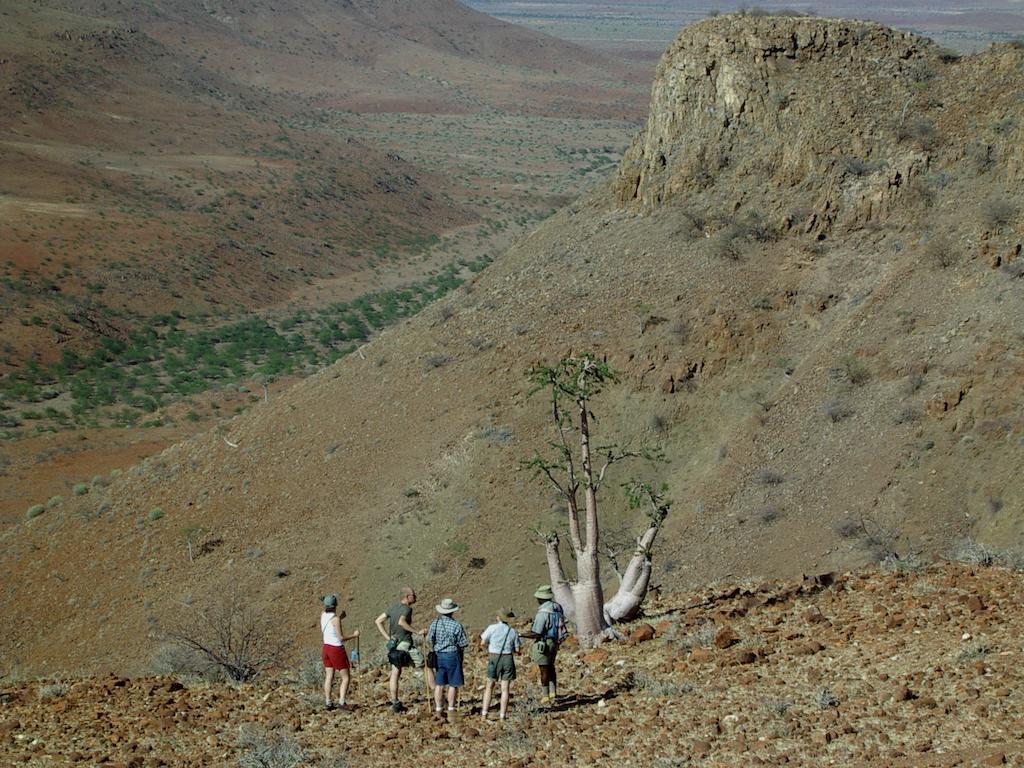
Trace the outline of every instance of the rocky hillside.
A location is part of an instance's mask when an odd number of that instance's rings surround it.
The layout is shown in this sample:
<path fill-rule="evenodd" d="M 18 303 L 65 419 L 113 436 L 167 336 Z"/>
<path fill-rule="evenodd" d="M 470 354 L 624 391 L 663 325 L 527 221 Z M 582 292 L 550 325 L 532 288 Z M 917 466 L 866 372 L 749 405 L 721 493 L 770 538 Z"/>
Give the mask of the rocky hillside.
<path fill-rule="evenodd" d="M 101 678 L 10 683 L 0 691 L 0 754 L 6 763 L 42 766 L 95 765 L 163 766 L 252 765 L 406 765 L 411 756 L 424 767 L 571 763 L 598 766 L 844 765 L 849 766 L 995 766 L 1024 764 L 1024 697 L 1019 658 L 1022 625 L 1017 603 L 1024 581 L 1019 573 L 946 567 L 910 573 L 863 572 L 795 581 L 727 585 L 653 600 L 647 620 L 631 627 L 631 641 L 584 653 L 570 644 L 559 655 L 562 694 L 553 706 L 540 706 L 534 668 L 521 662 L 506 723 L 478 717 L 486 658 L 476 647 L 466 657 L 467 680 L 456 715 L 439 722 L 406 680 L 407 713 L 395 714 L 385 707 L 386 679 L 379 668 L 364 665 L 355 672 L 350 712 L 323 711 L 315 659 L 279 678 L 236 687 L 189 677 Z"/>
<path fill-rule="evenodd" d="M 557 526 L 560 516 L 548 488 L 518 468 L 547 438 L 544 402 L 529 397 L 523 370 L 577 350 L 605 355 L 622 376 L 594 406 L 602 440 L 643 434 L 664 448 L 666 464 L 634 470 L 667 484 L 676 503 L 663 535 L 657 578 L 673 588 L 756 574 L 790 576 L 881 560 L 925 559 L 968 546 L 983 559 L 1013 556 L 1021 544 L 1022 336 L 1024 325 L 1021 195 L 1024 51 L 1008 45 L 959 61 L 926 41 L 862 22 L 725 16 L 685 29 L 660 63 L 649 120 L 615 178 L 599 193 L 565 209 L 438 306 L 384 333 L 353 356 L 265 403 L 17 527 L 3 538 L 4 598 L 11 618 L 0 631 L 7 663 L 38 672 L 64 670 L 70 649 L 85 669 L 141 671 L 165 628 L 185 608 L 237 589 L 296 639 L 308 635 L 309 605 L 328 590 L 345 594 L 348 613 L 364 631 L 401 582 L 415 582 L 423 595 L 460 597 L 470 621 L 483 621 L 496 604 L 520 599 L 547 578 L 531 530 Z M 629 471 L 616 475 L 603 504 L 608 531 L 633 523 L 617 486 Z M 39 629 L 52 614 L 54 594 L 68 606 L 67 644 L 58 648 Z"/>

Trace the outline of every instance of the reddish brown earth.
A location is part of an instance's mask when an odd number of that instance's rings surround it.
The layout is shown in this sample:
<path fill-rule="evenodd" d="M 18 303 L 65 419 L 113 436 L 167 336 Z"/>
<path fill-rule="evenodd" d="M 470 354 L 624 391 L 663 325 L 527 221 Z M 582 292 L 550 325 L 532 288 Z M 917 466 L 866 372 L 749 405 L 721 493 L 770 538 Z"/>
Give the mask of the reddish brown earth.
<path fill-rule="evenodd" d="M 665 464 L 629 470 L 667 485 L 675 504 L 656 554 L 657 579 L 675 590 L 754 575 L 786 577 L 865 564 L 941 557 L 958 548 L 977 561 L 1022 562 L 1021 406 L 1022 262 L 1022 50 L 1008 45 L 956 61 L 924 39 L 856 21 L 725 17 L 686 29 L 659 64 L 649 122 L 606 187 L 562 210 L 443 302 L 382 334 L 345 360 L 301 383 L 6 532 L 0 550 L 4 604 L 13 618 L 0 627 L 0 646 L 11 667 L 33 674 L 67 674 L 69 645 L 78 671 L 142 674 L 181 601 L 199 604 L 234 590 L 276 623 L 280 636 L 298 640 L 308 635 L 309 607 L 326 592 L 340 592 L 352 616 L 375 616 L 402 582 L 462 600 L 474 625 L 546 577 L 533 531 L 555 529 L 563 520 L 549 489 L 518 468 L 550 438 L 544 401 L 529 397 L 523 370 L 577 350 L 605 355 L 621 379 L 594 403 L 602 440 L 644 435 L 665 450 Z M 602 503 L 607 530 L 636 525 L 618 488 L 625 471 L 612 479 Z M 37 630 L 52 616 L 55 593 L 67 608 L 67 644 L 58 647 Z M 201 528 L 200 556 L 190 556 L 191 537 Z"/>
<path fill-rule="evenodd" d="M 187 677 L 103 677 L 5 681 L 0 692 L 0 757 L 10 765 L 203 766 L 253 760 L 254 746 L 278 745 L 278 759 L 289 753 L 300 765 L 408 765 L 441 766 L 585 764 L 599 766 L 656 766 L 816 765 L 930 767 L 1024 765 L 1024 697 L 1020 664 L 1022 620 L 1017 606 L 1024 576 L 1005 570 L 944 565 L 911 572 L 864 571 L 785 582 L 721 584 L 695 592 L 666 595 L 649 602 L 645 619 L 626 628 L 631 640 L 581 652 L 571 641 L 559 654 L 561 694 L 554 707 L 539 704 L 534 668 L 521 658 L 507 722 L 482 722 L 478 714 L 486 657 L 475 647 L 466 655 L 467 680 L 456 715 L 437 721 L 411 679 L 403 681 L 409 711 L 398 715 L 381 706 L 387 696 L 384 670 L 364 663 L 355 672 L 350 712 L 323 711 L 315 656 L 304 664 L 252 684 L 228 685 Z"/>

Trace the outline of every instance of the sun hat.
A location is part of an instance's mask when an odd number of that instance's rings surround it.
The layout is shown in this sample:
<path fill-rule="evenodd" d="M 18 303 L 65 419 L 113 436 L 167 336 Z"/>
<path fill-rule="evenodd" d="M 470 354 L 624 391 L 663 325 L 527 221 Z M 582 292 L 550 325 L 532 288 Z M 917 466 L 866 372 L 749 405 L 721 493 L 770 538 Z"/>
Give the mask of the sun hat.
<path fill-rule="evenodd" d="M 550 585 L 545 584 L 539 587 L 534 594 L 534 597 L 539 599 L 550 600 L 554 598 L 554 594 Z"/>
<path fill-rule="evenodd" d="M 503 620 L 508 619 L 515 618 L 515 612 L 510 608 L 503 608 L 498 611 L 497 616 L 498 618 Z"/>
<path fill-rule="evenodd" d="M 435 606 L 435 610 L 439 613 L 448 615 L 460 610 L 459 606 L 450 598 L 444 598 L 439 604 Z"/>
<path fill-rule="evenodd" d="M 323 598 L 323 603 L 325 608 L 336 608 L 338 601 L 338 597 L 334 594 L 330 594 Z"/>

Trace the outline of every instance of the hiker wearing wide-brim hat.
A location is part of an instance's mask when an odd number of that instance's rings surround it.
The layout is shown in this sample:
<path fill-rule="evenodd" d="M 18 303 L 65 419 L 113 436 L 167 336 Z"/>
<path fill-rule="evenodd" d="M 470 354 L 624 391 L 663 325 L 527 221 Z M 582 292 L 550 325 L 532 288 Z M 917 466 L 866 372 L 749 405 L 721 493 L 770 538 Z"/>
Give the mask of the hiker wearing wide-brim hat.
<path fill-rule="evenodd" d="M 481 635 L 481 642 L 488 650 L 489 656 L 486 681 L 481 711 L 483 720 L 487 720 L 494 682 L 499 681 L 501 692 L 499 715 L 501 720 L 505 720 L 510 694 L 511 682 L 517 678 L 514 656 L 519 653 L 522 643 L 519 634 L 508 622 L 516 617 L 512 609 L 502 609 L 496 616 L 497 622 L 488 626 Z"/>
<path fill-rule="evenodd" d="M 438 717 L 442 717 L 442 707 L 444 696 L 444 688 L 447 687 L 447 708 L 449 713 L 454 713 L 457 689 L 464 684 L 463 667 L 463 650 L 469 644 L 464 627 L 451 616 L 461 608 L 453 599 L 445 598 L 434 608 L 439 615 L 431 623 L 427 633 L 428 640 L 436 657 L 434 697 L 435 711 Z"/>
<path fill-rule="evenodd" d="M 557 674 L 555 662 L 559 646 L 568 634 L 565 623 L 564 610 L 561 605 L 554 600 L 554 594 L 551 585 L 544 584 L 533 593 L 538 602 L 538 610 L 530 631 L 523 636 L 535 639 L 531 650 L 531 660 L 538 665 L 540 681 L 544 694 L 539 701 L 543 704 L 553 703 L 557 695 Z"/>

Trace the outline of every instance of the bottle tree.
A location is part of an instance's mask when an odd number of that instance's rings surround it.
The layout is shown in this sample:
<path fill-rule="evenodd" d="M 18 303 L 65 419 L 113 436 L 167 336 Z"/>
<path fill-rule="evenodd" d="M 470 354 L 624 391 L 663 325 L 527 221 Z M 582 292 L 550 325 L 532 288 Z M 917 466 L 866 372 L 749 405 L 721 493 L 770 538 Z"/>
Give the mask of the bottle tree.
<path fill-rule="evenodd" d="M 568 526 L 568 538 L 575 564 L 575 580 L 568 579 L 561 561 L 560 538 L 556 530 L 542 533 L 552 587 L 556 598 L 575 625 L 579 641 L 586 646 L 616 635 L 612 624 L 635 618 L 646 595 L 651 575 L 651 550 L 672 503 L 650 484 L 634 480 L 624 483 L 631 508 L 646 510 L 646 529 L 636 540 L 632 555 L 625 569 L 618 569 L 615 557 L 610 558 L 620 580 L 615 596 L 605 602 L 600 567 L 602 552 L 597 500 L 611 466 L 630 459 L 655 460 L 659 455 L 656 451 L 614 444 L 596 445 L 593 441 L 593 426 L 596 422 L 589 403 L 617 376 L 606 362 L 590 354 L 563 358 L 553 366 L 539 365 L 527 372 L 533 387 L 530 394 L 542 391 L 549 395 L 554 435 L 545 454 L 537 453 L 524 464 L 552 484 L 564 501 Z"/>

